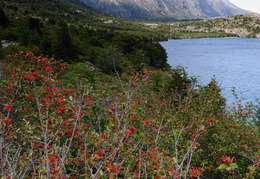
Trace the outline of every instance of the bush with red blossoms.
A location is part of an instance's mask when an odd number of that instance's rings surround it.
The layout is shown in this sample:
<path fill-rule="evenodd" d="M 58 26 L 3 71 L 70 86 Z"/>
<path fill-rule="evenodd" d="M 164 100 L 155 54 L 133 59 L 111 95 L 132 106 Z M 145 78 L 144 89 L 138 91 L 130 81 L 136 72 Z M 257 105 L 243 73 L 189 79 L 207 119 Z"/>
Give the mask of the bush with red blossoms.
<path fill-rule="evenodd" d="M 226 109 L 224 100 L 219 93 L 219 88 L 214 80 L 208 85 L 199 89 L 183 88 L 182 93 L 178 88 L 170 87 L 170 72 L 144 70 L 142 75 L 135 75 L 126 82 L 120 81 L 122 88 L 114 90 L 111 85 L 97 82 L 93 85 L 79 81 L 80 85 L 72 88 L 66 87 L 58 77 L 61 72 L 66 74 L 66 64 L 57 62 L 53 59 L 34 55 L 30 52 L 12 55 L 2 62 L 3 66 L 7 64 L 14 69 L 6 69 L 5 73 L 0 82 L 0 176 L 4 178 L 120 178 L 220 178 L 242 178 L 259 177 L 260 152 L 259 147 L 260 141 L 258 129 L 250 123 L 252 110 L 250 105 L 246 106 L 238 105 L 232 109 Z"/>

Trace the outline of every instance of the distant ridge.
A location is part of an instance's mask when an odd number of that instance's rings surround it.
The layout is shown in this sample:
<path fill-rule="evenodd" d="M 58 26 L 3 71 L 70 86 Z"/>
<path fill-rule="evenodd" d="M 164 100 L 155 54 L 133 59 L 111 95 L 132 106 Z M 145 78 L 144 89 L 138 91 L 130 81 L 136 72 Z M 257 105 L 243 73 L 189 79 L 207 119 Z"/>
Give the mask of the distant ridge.
<path fill-rule="evenodd" d="M 184 20 L 201 19 L 205 19 L 211 17 L 219 17 L 248 14 L 252 12 L 245 10 L 238 7 L 231 3 L 227 0 L 79 0 L 87 5 L 98 11 L 102 12 L 118 17 L 137 20 L 158 21 L 165 21 Z"/>

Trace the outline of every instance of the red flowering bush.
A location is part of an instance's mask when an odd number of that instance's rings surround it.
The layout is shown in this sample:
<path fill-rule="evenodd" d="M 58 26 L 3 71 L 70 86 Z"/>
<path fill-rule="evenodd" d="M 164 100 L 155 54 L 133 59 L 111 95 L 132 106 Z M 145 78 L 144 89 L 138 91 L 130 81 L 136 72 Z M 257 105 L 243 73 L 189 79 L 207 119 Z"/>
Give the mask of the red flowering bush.
<path fill-rule="evenodd" d="M 219 94 L 219 89 L 214 81 L 200 90 L 185 88 L 184 96 L 177 90 L 166 90 L 163 80 L 160 84 L 156 83 L 168 75 L 161 72 L 156 72 L 145 70 L 143 75 L 131 77 L 127 83 L 122 85 L 122 89 L 110 91 L 109 84 L 101 84 L 97 83 L 93 86 L 82 83 L 78 86 L 73 88 L 66 88 L 58 77 L 60 72 L 66 70 L 66 64 L 60 65 L 55 59 L 35 56 L 30 52 L 9 56 L 8 63 L 15 68 L 5 72 L 0 83 L 0 160 L 1 166 L 0 175 L 5 178 L 130 178 L 181 178 L 204 177 L 227 178 L 231 175 L 242 177 L 259 176 L 256 172 L 259 166 L 259 134 L 257 129 L 250 124 L 250 106 L 235 108 L 231 111 L 227 110 L 223 99 Z M 226 167 L 220 167 L 220 160 Z M 231 158 L 226 156 L 235 156 Z"/>
<path fill-rule="evenodd" d="M 191 176 L 190 174 L 190 177 L 199 177 L 199 175 L 204 171 L 199 167 L 194 167 L 196 168 L 192 167 L 189 172 L 190 172 Z"/>
<path fill-rule="evenodd" d="M 222 159 L 223 163 L 227 166 L 230 166 L 231 162 L 232 164 L 235 158 L 233 157 L 231 158 L 227 156 L 223 156 Z"/>

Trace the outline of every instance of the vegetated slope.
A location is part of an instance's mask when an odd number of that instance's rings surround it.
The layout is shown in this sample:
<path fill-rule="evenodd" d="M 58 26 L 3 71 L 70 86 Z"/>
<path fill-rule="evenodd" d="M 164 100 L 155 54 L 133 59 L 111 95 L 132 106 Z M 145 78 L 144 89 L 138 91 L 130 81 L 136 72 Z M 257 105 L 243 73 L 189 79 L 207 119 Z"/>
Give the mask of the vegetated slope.
<path fill-rule="evenodd" d="M 132 19 L 141 20 L 169 21 L 178 20 L 199 19 L 203 19 L 211 17 L 228 16 L 246 14 L 251 12 L 239 8 L 227 0 L 159 0 L 150 0 L 148 1 L 142 0 L 81 0 L 81 1 L 93 8 L 101 12 L 107 13 L 117 17 Z"/>
<path fill-rule="evenodd" d="M 242 37 L 249 37 L 251 38 L 260 37 L 260 14 L 248 14 L 246 15 L 241 15 L 226 17 L 212 18 L 198 21 L 176 22 L 164 22 L 155 23 L 157 22 L 151 23 L 144 23 L 148 28 L 155 30 L 163 30 L 173 33 L 168 38 L 191 38 L 208 37 L 212 37 L 215 33 L 216 35 L 221 34 L 230 34 L 227 36 Z"/>
<path fill-rule="evenodd" d="M 115 32 L 112 28 L 101 27 L 94 23 L 83 21 L 78 22 L 76 17 L 82 17 L 69 13 L 78 11 L 65 11 L 65 7 L 72 8 L 53 1 L 44 1 L 40 4 L 31 0 L 18 0 L 13 3 L 0 3 L 0 13 L 2 20 L 0 26 L 0 37 L 15 40 L 21 45 L 11 45 L 5 48 L 1 48 L 0 52 L 8 53 L 8 56 L 1 56 L 1 71 L 4 75 L 0 77 L 0 136 L 1 140 L 0 155 L 0 174 L 3 178 L 170 178 L 178 177 L 185 178 L 260 178 L 259 171 L 259 148 L 260 144 L 259 127 L 259 121 L 252 120 L 252 106 L 248 105 L 244 107 L 240 104 L 231 110 L 225 109 L 225 99 L 221 96 L 218 84 L 213 80 L 207 86 L 194 89 L 194 79 L 188 77 L 184 69 L 180 67 L 171 70 L 155 69 L 165 66 L 165 51 L 152 38 Z M 109 75 L 90 69 L 86 63 L 86 59 L 92 62 Z M 69 64 L 57 62 L 52 55 L 64 55 Z M 111 72 L 116 66 L 121 80 L 117 80 Z M 124 71 L 119 71 L 120 67 L 125 66 L 132 71 L 131 77 Z M 72 58 L 76 54 L 86 58 L 78 58 L 79 62 Z M 43 52 L 47 52 L 48 56 L 39 55 Z M 42 14 L 35 14 L 33 8 Z M 37 55 L 26 50 L 33 50 Z M 68 80 L 74 82 L 67 85 Z M 16 52 L 21 49 L 25 52 Z"/>
<path fill-rule="evenodd" d="M 136 21 L 119 18 L 97 12 L 92 9 L 78 0 L 47 0 L 39 4 L 37 1 L 23 0 L 19 1 L 15 0 L 7 0 L 1 3 L 13 11 L 5 12 L 13 15 L 13 18 L 21 18 L 21 14 L 37 17 L 61 19 L 68 23 L 74 23 L 83 26 L 87 26 L 98 29 L 102 28 L 105 29 L 111 29 L 114 31 L 135 35 L 140 35 L 159 40 L 165 40 L 169 38 L 191 38 L 214 37 L 238 36 L 243 37 L 247 36 L 252 37 L 257 36 L 257 27 L 259 23 L 257 21 L 257 15 L 237 16 L 235 18 L 231 17 L 221 18 L 212 18 L 200 21 L 170 22 L 150 22 Z M 246 24 L 242 22 L 244 17 L 252 17 L 249 21 L 245 19 Z M 222 25 L 221 26 L 222 21 L 227 21 Z"/>
<path fill-rule="evenodd" d="M 112 26 L 115 24 L 121 24 L 118 26 L 124 27 L 123 22 L 119 18 L 115 18 L 106 14 L 101 13 L 96 11 L 92 9 L 88 6 L 77 0 L 46 0 L 41 2 L 32 0 L 19 0 L 21 1 L 13 0 L 6 0 L 1 2 L 1 6 L 14 10 L 12 15 L 18 19 L 20 15 L 32 15 L 38 17 L 48 18 L 61 19 L 64 21 L 82 24 L 85 24 L 99 26 L 105 25 L 104 21 L 111 20 L 117 21 L 108 25 Z"/>
<path fill-rule="evenodd" d="M 167 56 L 165 51 L 158 42 L 156 44 L 156 35 L 147 36 L 143 31 L 145 31 L 144 25 L 133 23 L 129 20 L 123 20 L 99 13 L 87 8 L 81 8 L 81 6 L 71 5 L 72 1 L 64 3 L 52 0 L 47 0 L 42 3 L 36 1 L 24 0 L 8 0 L 0 4 L 3 8 L 0 11 L 5 23 L 0 26 L 0 35 L 3 40 L 8 40 L 20 44 L 7 48 L 1 49 L 0 57 L 14 52 L 20 50 L 30 50 L 37 54 L 44 54 L 50 56 L 55 56 L 56 59 L 62 59 L 70 63 L 83 62 L 87 61 L 98 67 L 103 73 L 111 73 L 115 72 L 115 68 L 120 74 L 128 71 L 142 70 L 143 67 L 149 67 L 162 68 L 167 67 Z"/>

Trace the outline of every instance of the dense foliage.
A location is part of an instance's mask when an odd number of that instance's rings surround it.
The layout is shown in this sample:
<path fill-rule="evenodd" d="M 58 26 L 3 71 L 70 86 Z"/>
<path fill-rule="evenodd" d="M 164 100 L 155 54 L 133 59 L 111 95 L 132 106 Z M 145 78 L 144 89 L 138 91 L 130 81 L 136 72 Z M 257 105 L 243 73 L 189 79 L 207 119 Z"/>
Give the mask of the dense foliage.
<path fill-rule="evenodd" d="M 58 1 L 46 1 L 44 7 L 54 7 L 52 11 L 43 8 L 36 2 L 29 2 L 25 0 L 23 1 L 10 1 L 10 4 L 3 3 L 3 7 L 0 11 L 2 22 L 0 29 L 2 39 L 18 43 L 20 45 L 15 45 L 2 49 L 3 56 L 23 48 L 29 49 L 36 54 L 44 54 L 50 57 L 54 57 L 71 63 L 88 61 L 106 73 L 117 71 L 121 73 L 134 70 L 139 70 L 140 66 L 144 67 L 149 66 L 156 68 L 168 68 L 167 61 L 167 56 L 165 50 L 151 37 L 147 37 L 140 34 L 136 35 L 129 33 L 124 33 L 116 32 L 113 27 L 107 28 L 102 27 L 98 20 L 95 25 L 91 20 L 97 12 L 86 9 L 79 9 L 86 13 L 72 14 L 65 16 L 58 16 L 57 13 L 61 15 L 64 13 L 71 13 L 77 10 L 77 8 L 66 4 L 58 3 Z M 40 9 L 36 12 L 32 9 Z M 87 15 L 92 16 L 84 19 Z M 58 12 L 62 10 L 64 12 Z M 80 19 L 84 20 L 76 21 Z"/>
<path fill-rule="evenodd" d="M 250 106 L 239 106 L 230 111 L 225 108 L 225 100 L 221 97 L 219 87 L 214 79 L 208 86 L 194 89 L 190 80 L 181 69 L 177 69 L 167 74 L 161 71 L 154 71 L 144 70 L 143 75 L 131 77 L 126 83 L 122 83 L 121 89 L 112 90 L 108 84 L 98 83 L 92 85 L 79 80 L 77 88 L 66 88 L 58 77 L 59 72 L 66 72 L 66 63 L 60 64 L 52 58 L 35 56 L 30 52 L 11 55 L 2 62 L 5 73 L 2 77 L 0 84 L 1 91 L 0 100 L 0 123 L 1 133 L 0 160 L 1 164 L 0 175 L 5 178 L 99 178 L 191 178 L 195 177 L 208 178 L 241 178 L 260 177 L 258 173 L 259 161 L 259 129 L 252 125 L 251 116 L 252 112 Z M 171 86 L 173 79 L 182 81 L 182 88 Z M 13 68 L 13 70 L 7 70 L 6 65 Z"/>

